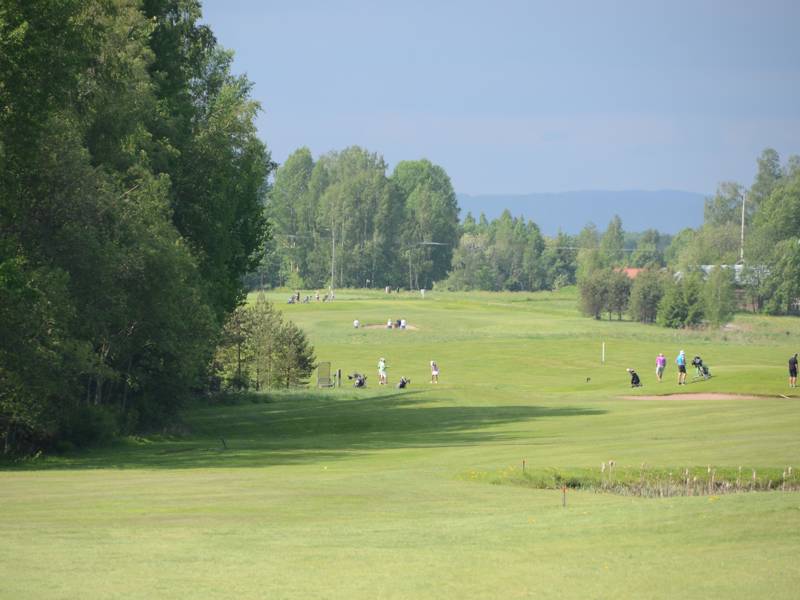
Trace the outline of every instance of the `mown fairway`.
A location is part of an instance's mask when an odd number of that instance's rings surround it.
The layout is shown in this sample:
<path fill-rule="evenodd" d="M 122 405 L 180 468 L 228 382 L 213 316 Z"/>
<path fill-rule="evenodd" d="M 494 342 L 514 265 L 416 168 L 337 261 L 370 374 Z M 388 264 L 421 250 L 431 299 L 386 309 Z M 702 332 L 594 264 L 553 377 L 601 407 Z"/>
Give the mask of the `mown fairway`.
<path fill-rule="evenodd" d="M 574 290 L 553 294 L 385 295 L 374 292 L 341 293 L 334 304 L 280 306 L 309 333 L 319 358 L 345 370 L 367 372 L 368 388 L 279 394 L 231 406 L 199 407 L 185 413 L 188 435 L 129 440 L 110 449 L 4 466 L 0 476 L 0 592 L 1 598 L 490 598 L 628 597 L 795 598 L 800 584 L 800 494 L 781 492 L 650 499 L 571 491 L 563 509 L 560 492 L 488 483 L 526 463 L 534 472 L 594 468 L 613 458 L 620 467 L 689 467 L 800 468 L 800 399 L 786 388 L 786 359 L 800 347 L 800 320 L 741 316 L 724 332 L 677 332 L 625 322 L 597 322 L 577 315 Z M 766 398 L 704 401 L 626 399 L 628 366 L 638 369 L 646 386 L 637 395 L 696 391 L 761 394 Z M 681 348 L 703 356 L 715 377 L 683 388 L 675 385 L 674 357 Z M 403 375 L 412 379 L 410 390 L 378 389 L 375 366 L 380 355 L 387 359 L 391 384 Z M 370 325 L 404 317 L 415 330 L 352 329 L 353 318 Z M 652 364 L 659 350 L 669 357 L 665 382 L 656 385 Z M 441 365 L 441 384 L 427 384 L 431 358 Z M 600 366 L 600 341 L 606 341 L 607 364 Z M 281 303 L 288 293 L 270 297 Z"/>

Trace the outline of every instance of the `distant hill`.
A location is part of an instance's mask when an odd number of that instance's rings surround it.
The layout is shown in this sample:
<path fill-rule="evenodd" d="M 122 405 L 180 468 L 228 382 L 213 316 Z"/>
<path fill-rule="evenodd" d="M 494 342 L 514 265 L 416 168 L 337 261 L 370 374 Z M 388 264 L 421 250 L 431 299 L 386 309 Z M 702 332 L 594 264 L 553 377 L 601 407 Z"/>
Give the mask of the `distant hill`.
<path fill-rule="evenodd" d="M 462 219 L 470 212 L 477 218 L 482 211 L 490 220 L 498 217 L 506 208 L 516 217 L 522 216 L 535 222 L 545 235 L 555 235 L 560 230 L 572 234 L 578 233 L 588 222 L 593 222 L 602 233 L 615 214 L 621 216 L 624 230 L 634 232 L 653 228 L 665 233 L 674 234 L 687 227 L 699 227 L 703 221 L 704 194 L 673 190 L 649 191 L 627 190 L 623 191 L 577 191 L 557 193 L 536 193 L 521 195 L 457 195 Z"/>

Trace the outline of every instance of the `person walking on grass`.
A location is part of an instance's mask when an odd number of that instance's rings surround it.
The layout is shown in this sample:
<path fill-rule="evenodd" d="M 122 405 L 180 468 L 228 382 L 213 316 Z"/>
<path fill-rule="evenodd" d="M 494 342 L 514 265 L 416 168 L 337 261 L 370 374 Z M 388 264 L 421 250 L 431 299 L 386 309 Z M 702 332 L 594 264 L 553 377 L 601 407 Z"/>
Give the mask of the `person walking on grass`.
<path fill-rule="evenodd" d="M 439 368 L 436 361 L 430 361 L 431 375 L 431 383 L 438 383 L 439 379 Z"/>
<path fill-rule="evenodd" d="M 663 353 L 659 353 L 656 359 L 656 373 L 657 379 L 660 383 L 662 380 L 663 374 L 666 364 L 666 358 Z"/>
<path fill-rule="evenodd" d="M 676 359 L 676 363 L 678 367 L 678 385 L 685 385 L 686 373 L 686 361 L 685 354 L 684 350 L 681 350 L 678 355 Z"/>
<path fill-rule="evenodd" d="M 378 367 L 379 385 L 386 385 L 388 381 L 386 370 L 387 368 L 385 358 L 381 357 L 378 363 Z"/>
<path fill-rule="evenodd" d="M 796 353 L 788 360 L 789 370 L 789 386 L 793 388 L 797 387 L 798 358 L 798 354 Z"/>

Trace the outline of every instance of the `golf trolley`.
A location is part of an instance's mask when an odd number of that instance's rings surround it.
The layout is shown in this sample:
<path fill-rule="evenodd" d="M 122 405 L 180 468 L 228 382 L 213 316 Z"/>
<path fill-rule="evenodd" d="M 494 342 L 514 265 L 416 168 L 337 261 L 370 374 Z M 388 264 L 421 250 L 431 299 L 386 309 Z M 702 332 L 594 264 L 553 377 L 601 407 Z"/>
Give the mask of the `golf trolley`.
<path fill-rule="evenodd" d="M 705 380 L 709 379 L 711 375 L 709 368 L 705 364 L 699 355 L 692 360 L 692 364 L 696 370 L 695 374 L 692 379 L 692 381 Z"/>

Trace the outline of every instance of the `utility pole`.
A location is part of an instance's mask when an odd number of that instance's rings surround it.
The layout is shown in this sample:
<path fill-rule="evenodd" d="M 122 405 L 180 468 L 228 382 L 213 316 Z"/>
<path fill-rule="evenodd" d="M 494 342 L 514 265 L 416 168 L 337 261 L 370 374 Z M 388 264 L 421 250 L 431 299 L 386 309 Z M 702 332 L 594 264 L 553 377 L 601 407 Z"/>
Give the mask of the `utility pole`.
<path fill-rule="evenodd" d="M 743 190 L 742 199 L 741 227 L 740 255 L 740 263 L 744 264 L 744 236 L 745 220 L 745 216 L 746 196 L 747 192 Z"/>
<path fill-rule="evenodd" d="M 330 300 L 334 299 L 333 298 L 333 294 L 335 273 L 335 227 L 333 222 L 331 227 L 332 241 L 332 246 L 331 269 Z"/>
<path fill-rule="evenodd" d="M 411 249 L 410 247 L 408 251 L 409 259 L 409 290 L 410 292 L 413 288 L 412 283 L 412 262 Z"/>

